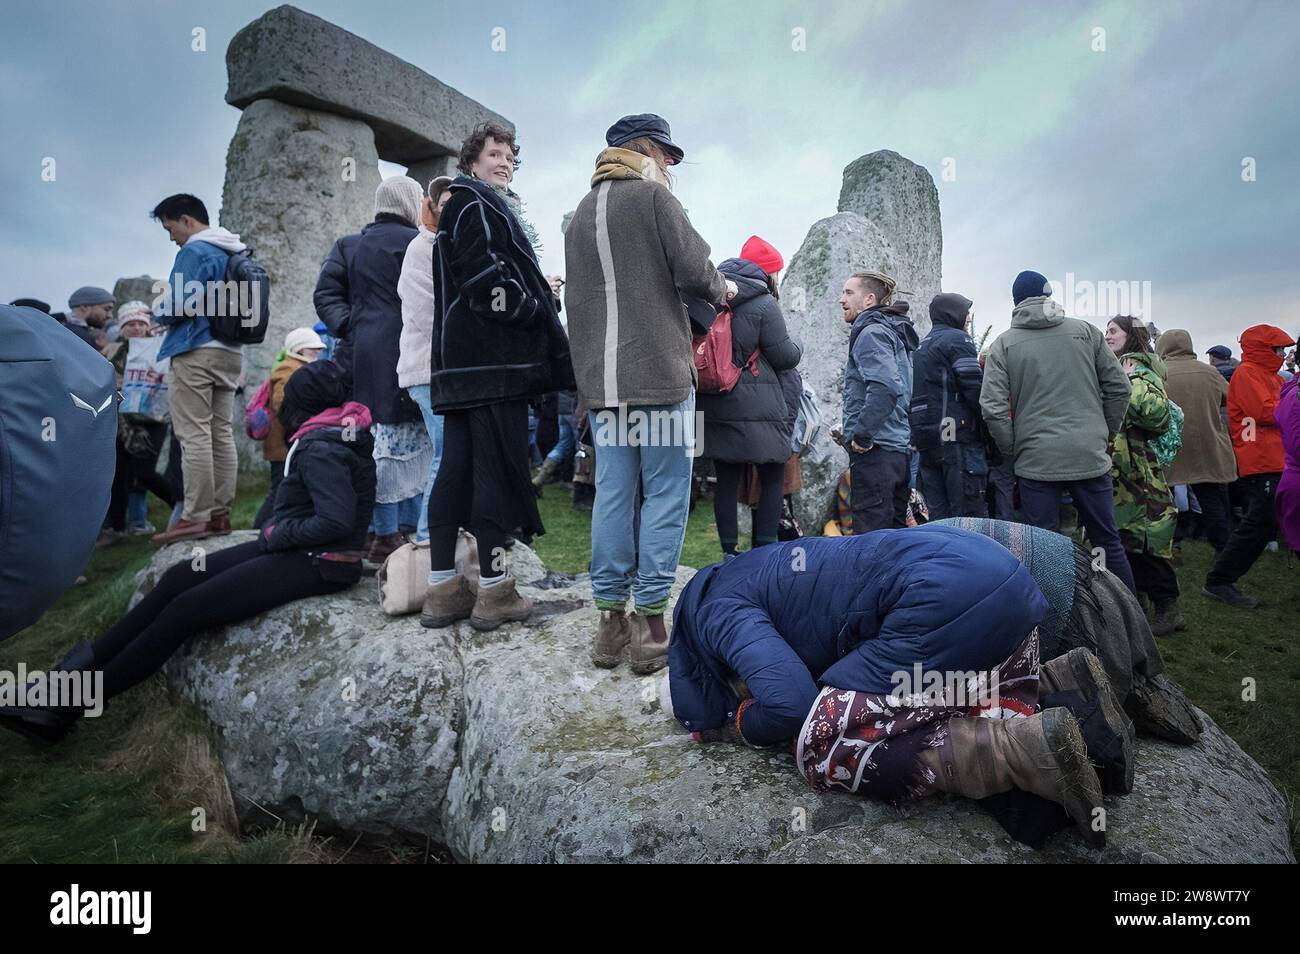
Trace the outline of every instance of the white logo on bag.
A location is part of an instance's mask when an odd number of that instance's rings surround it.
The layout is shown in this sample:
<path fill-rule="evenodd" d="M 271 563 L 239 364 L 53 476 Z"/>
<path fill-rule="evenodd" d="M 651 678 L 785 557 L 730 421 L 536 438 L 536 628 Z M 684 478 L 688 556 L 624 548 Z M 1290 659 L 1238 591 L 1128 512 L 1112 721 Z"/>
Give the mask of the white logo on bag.
<path fill-rule="evenodd" d="M 70 396 L 77 407 L 90 411 L 95 418 L 109 406 L 112 400 L 112 395 L 111 393 L 97 409 L 73 393 L 69 392 Z"/>

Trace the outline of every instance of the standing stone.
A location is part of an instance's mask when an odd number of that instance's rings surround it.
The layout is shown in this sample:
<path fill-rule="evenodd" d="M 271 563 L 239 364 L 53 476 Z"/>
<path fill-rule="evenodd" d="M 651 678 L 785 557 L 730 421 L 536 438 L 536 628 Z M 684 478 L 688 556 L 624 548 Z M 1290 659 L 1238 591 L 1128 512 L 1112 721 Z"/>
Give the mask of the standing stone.
<path fill-rule="evenodd" d="M 446 176 L 454 178 L 460 174 L 457 164 L 459 156 L 451 155 L 445 155 L 415 163 L 407 168 L 406 174 L 420 184 L 422 188 L 427 189 L 430 182 L 440 176 Z"/>
<path fill-rule="evenodd" d="M 847 453 L 830 439 L 829 430 L 840 427 L 842 407 L 842 371 L 847 358 L 849 326 L 838 303 L 845 279 L 855 271 L 878 270 L 895 278 L 908 303 L 920 337 L 929 331 L 928 303 L 941 289 L 941 232 L 936 188 L 925 169 L 889 150 L 861 157 L 845 168 L 839 213 L 816 222 L 790 262 L 781 285 L 781 299 L 788 326 L 804 343 L 805 351 L 799 370 L 817 394 L 826 424 L 822 437 L 803 459 L 803 488 L 796 496 L 796 513 L 806 533 L 817 533 L 833 514 L 836 483 L 848 463 Z"/>
<path fill-rule="evenodd" d="M 286 333 L 297 326 L 311 327 L 317 321 L 312 298 L 321 263 L 336 238 L 359 230 L 373 218 L 374 194 L 380 180 L 373 133 L 365 123 L 327 113 L 260 99 L 245 108 L 228 151 L 220 222 L 246 242 L 271 277 L 270 324 L 263 344 L 244 348 L 247 398 L 270 372 L 274 356 L 283 346 Z M 246 465 L 261 459 L 244 448 L 241 458 Z M 243 442 L 242 426 L 234 428 Z"/>
<path fill-rule="evenodd" d="M 149 276 L 145 276 L 119 278 L 115 283 L 113 289 L 115 311 L 124 304 L 131 301 L 140 301 L 152 306 L 159 293 L 154 291 L 154 284 L 156 280 Z"/>

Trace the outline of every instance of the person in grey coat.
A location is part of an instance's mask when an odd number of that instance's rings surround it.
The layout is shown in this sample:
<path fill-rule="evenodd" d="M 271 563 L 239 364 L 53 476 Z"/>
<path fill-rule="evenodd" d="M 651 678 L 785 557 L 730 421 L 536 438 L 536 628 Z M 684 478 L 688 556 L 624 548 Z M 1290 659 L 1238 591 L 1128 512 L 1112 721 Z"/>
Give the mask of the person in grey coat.
<path fill-rule="evenodd" d="M 774 276 L 752 261 L 737 257 L 720 263 L 718 270 L 738 287 L 732 303 L 733 361 L 745 366 L 733 390 L 723 394 L 701 393 L 697 399 L 703 422 L 701 452 L 713 460 L 717 482 L 714 498 L 715 517 L 723 554 L 736 554 L 738 537 L 737 512 L 738 492 L 748 463 L 756 465 L 761 489 L 760 502 L 754 516 L 754 546 L 776 542 L 781 509 L 784 468 L 791 454 L 791 426 L 780 373 L 797 366 L 802 356 L 803 346 L 789 336 L 780 307 Z"/>

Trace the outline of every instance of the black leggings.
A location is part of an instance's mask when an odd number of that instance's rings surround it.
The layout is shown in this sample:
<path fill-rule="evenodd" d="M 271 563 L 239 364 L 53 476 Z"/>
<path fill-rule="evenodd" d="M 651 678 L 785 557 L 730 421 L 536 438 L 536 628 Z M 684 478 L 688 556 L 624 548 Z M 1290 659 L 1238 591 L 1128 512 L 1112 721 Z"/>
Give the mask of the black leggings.
<path fill-rule="evenodd" d="M 190 558 L 173 565 L 145 597 L 92 645 L 97 668 L 104 671 L 104 697 L 109 699 L 140 682 L 159 669 L 188 638 L 198 632 L 244 620 L 300 598 L 335 593 L 353 584 L 323 579 L 309 555 L 299 550 L 268 554 L 260 552 L 257 540 L 235 546 L 206 554 L 204 569 L 196 570 Z"/>
<path fill-rule="evenodd" d="M 737 503 L 740 484 L 748 464 L 723 461 L 715 461 L 716 484 L 714 498 L 715 519 L 723 553 L 736 553 L 738 538 Z M 776 542 L 782 506 L 785 462 L 755 464 L 761 488 L 760 500 L 753 516 L 753 543 L 755 547 Z"/>

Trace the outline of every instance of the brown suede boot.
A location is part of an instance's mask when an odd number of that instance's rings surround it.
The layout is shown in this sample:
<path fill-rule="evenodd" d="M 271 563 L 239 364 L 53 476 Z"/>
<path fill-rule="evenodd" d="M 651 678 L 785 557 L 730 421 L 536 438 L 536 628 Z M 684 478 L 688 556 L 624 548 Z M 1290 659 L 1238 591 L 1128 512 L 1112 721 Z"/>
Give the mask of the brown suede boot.
<path fill-rule="evenodd" d="M 475 605 L 476 598 L 465 577 L 459 574 L 429 587 L 423 604 L 420 622 L 426 628 L 441 628 L 470 617 Z"/>
<path fill-rule="evenodd" d="M 506 622 L 516 622 L 525 620 L 532 614 L 533 604 L 531 600 L 518 593 L 515 578 L 507 577 L 504 581 L 488 586 L 479 585 L 477 598 L 470 616 L 470 625 L 478 631 L 488 631 L 493 630 Z"/>
<path fill-rule="evenodd" d="M 406 543 L 408 539 L 400 533 L 377 535 L 372 545 L 364 557 L 365 562 L 372 564 L 377 567 L 383 564 L 388 556 Z"/>
<path fill-rule="evenodd" d="M 621 661 L 624 649 L 629 643 L 631 631 L 626 612 L 613 610 L 603 610 L 600 614 L 600 618 L 590 653 L 591 662 L 599 668 L 615 668 Z"/>
<path fill-rule="evenodd" d="M 1044 664 L 1040 671 L 1040 699 L 1050 694 L 1065 694 L 1051 704 L 1066 707 L 1079 723 L 1091 759 L 1105 790 L 1128 794 L 1132 790 L 1134 774 L 1133 726 L 1114 691 L 1099 659 L 1087 649 L 1077 648 Z"/>
<path fill-rule="evenodd" d="M 630 638 L 629 662 L 631 670 L 638 675 L 647 675 L 655 672 L 667 665 L 669 638 L 666 628 L 663 615 L 646 616 L 634 613 L 628 619 Z"/>
<path fill-rule="evenodd" d="M 208 523 L 208 528 L 212 535 L 226 535 L 232 532 L 230 513 L 228 509 L 212 510 Z"/>
<path fill-rule="evenodd" d="M 977 800 L 1015 788 L 1049 799 L 1065 809 L 1086 841 L 1095 847 L 1104 847 L 1106 831 L 1093 829 L 1094 814 L 1103 804 L 1101 786 L 1087 755 L 1083 738 L 1074 717 L 1064 708 L 1052 708 L 1028 718 L 998 720 L 974 717 L 951 718 L 948 723 L 949 738 L 943 746 L 926 750 L 921 759 L 935 772 L 934 788 Z"/>

